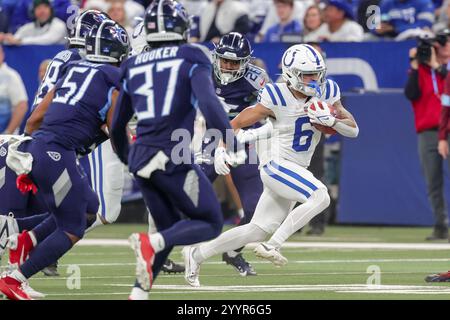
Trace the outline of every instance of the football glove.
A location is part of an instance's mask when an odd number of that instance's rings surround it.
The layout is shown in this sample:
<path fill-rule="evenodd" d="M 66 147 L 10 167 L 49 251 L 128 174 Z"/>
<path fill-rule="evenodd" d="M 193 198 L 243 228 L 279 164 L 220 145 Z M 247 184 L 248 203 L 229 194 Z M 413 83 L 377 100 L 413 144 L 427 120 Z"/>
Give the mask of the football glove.
<path fill-rule="evenodd" d="M 319 124 L 324 126 L 333 127 L 336 122 L 336 118 L 332 115 L 330 110 L 328 106 L 325 102 L 315 100 L 308 106 L 307 111 L 311 123 Z"/>

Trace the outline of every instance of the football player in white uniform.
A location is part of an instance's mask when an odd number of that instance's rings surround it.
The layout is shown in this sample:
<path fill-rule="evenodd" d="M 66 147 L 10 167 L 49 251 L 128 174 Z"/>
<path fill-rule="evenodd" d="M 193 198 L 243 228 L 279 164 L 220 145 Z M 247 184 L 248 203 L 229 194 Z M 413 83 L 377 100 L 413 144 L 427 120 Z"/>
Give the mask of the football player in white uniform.
<path fill-rule="evenodd" d="M 272 123 L 273 129 L 269 156 L 261 160 L 260 173 L 264 185 L 264 189 L 251 222 L 245 225 L 234 228 L 222 234 L 218 238 L 200 245 L 182 248 L 186 268 L 185 279 L 192 286 L 199 286 L 199 274 L 200 264 L 211 256 L 243 246 L 249 243 L 263 241 L 272 233 L 270 240 L 259 244 L 255 249 L 255 255 L 269 260 L 276 265 L 284 265 L 288 260 L 280 254 L 280 247 L 290 236 L 305 225 L 315 216 L 328 207 L 330 200 L 326 186 L 316 178 L 307 169 L 316 146 L 320 139 L 322 132 L 315 128 L 314 124 L 331 127 L 340 134 L 349 137 L 357 137 L 359 130 L 353 117 L 336 98 L 339 89 L 334 82 L 328 82 L 325 78 L 326 67 L 322 56 L 312 46 L 302 44 L 291 46 L 282 56 L 282 73 L 285 83 L 268 84 L 260 92 L 257 104 L 242 111 L 231 123 L 235 131 L 268 117 L 273 118 Z M 322 97 L 328 86 L 328 99 L 336 109 L 334 116 L 327 106 L 327 102 L 316 97 Z M 292 210 L 293 205 L 299 201 L 301 205 Z M 319 100 L 324 107 L 319 107 Z"/>

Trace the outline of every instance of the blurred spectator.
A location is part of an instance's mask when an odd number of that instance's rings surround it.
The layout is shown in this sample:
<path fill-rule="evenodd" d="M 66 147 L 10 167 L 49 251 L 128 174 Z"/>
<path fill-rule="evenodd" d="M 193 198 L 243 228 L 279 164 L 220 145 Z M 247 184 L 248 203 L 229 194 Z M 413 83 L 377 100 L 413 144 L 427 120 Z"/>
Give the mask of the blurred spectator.
<path fill-rule="evenodd" d="M 442 30 L 450 27 L 450 0 L 445 0 L 441 8 L 440 13 L 438 17 L 438 21 L 434 24 L 432 28 L 434 32 L 438 32 Z"/>
<path fill-rule="evenodd" d="M 89 0 L 87 1 L 86 1 L 82 8 L 84 10 L 98 10 L 104 12 L 106 12 L 107 11 L 109 7 L 108 3 L 104 0 Z"/>
<path fill-rule="evenodd" d="M 14 33 L 22 26 L 32 21 L 34 16 L 31 14 L 34 2 L 33 0 L 2 0 L 1 3 L 2 8 L 7 16 L 9 17 L 9 27 L 7 32 Z M 65 22 L 74 12 L 68 9 L 72 4 L 71 0 L 52 0 L 51 4 L 53 8 L 54 16 L 60 19 Z"/>
<path fill-rule="evenodd" d="M 8 66 L 4 61 L 4 52 L 2 47 L 0 45 L 0 134 L 13 134 L 17 132 L 26 114 L 28 108 L 27 105 L 28 99 L 24 84 L 18 72 Z"/>
<path fill-rule="evenodd" d="M 8 33 L 9 27 L 9 19 L 7 14 L 4 9 L 0 7 L 0 33 Z"/>
<path fill-rule="evenodd" d="M 133 27 L 131 26 L 127 17 L 125 9 L 124 0 L 114 0 L 109 2 L 109 8 L 107 12 L 107 13 L 111 18 L 113 20 L 118 23 L 125 28 L 128 34 L 131 35 L 133 34 Z"/>
<path fill-rule="evenodd" d="M 434 6 L 431 0 L 383 0 L 380 2 L 381 12 L 381 22 L 380 27 L 375 30 L 375 33 L 380 36 L 394 37 L 399 36 L 398 41 L 409 37 L 415 37 L 423 33 L 421 29 L 431 29 L 435 18 L 434 13 Z"/>
<path fill-rule="evenodd" d="M 249 31 L 250 25 L 248 15 L 247 6 L 239 1 L 231 0 L 211 0 L 205 8 L 200 18 L 200 41 L 211 41 L 216 43 L 222 35 L 234 31 L 245 34 Z"/>
<path fill-rule="evenodd" d="M 329 0 L 324 11 L 324 23 L 317 29 L 313 36 L 308 37 L 308 40 L 313 42 L 328 41 L 340 42 L 363 41 L 363 30 L 361 26 L 353 20 L 353 11 L 351 6 L 343 0 Z"/>
<path fill-rule="evenodd" d="M 317 33 L 320 27 L 323 23 L 322 13 L 318 5 L 311 5 L 307 10 L 304 17 L 303 24 L 303 42 L 310 42 L 314 39 L 317 39 Z"/>
<path fill-rule="evenodd" d="M 190 31 L 190 35 L 189 42 L 198 42 L 200 39 L 200 33 L 199 29 L 200 17 L 205 7 L 209 2 L 206 0 L 181 0 L 178 2 L 182 3 L 186 10 L 190 16 L 191 22 Z"/>
<path fill-rule="evenodd" d="M 265 34 L 263 42 L 281 42 L 282 35 L 289 34 L 300 34 L 302 29 L 300 22 L 293 18 L 293 6 L 294 0 L 274 0 L 278 17 L 280 22 L 269 28 Z"/>
<path fill-rule="evenodd" d="M 418 48 L 412 48 L 409 54 L 411 63 L 411 68 L 405 90 L 405 95 L 412 103 L 415 120 L 415 125 L 418 136 L 418 145 L 419 157 L 422 167 L 427 187 L 427 192 L 434 216 L 435 222 L 433 232 L 426 240 L 448 239 L 448 217 L 445 198 L 444 197 L 444 174 L 442 164 L 442 158 L 439 154 L 438 149 L 438 132 L 442 107 L 441 100 L 441 96 L 444 90 L 444 84 L 447 71 L 447 64 L 450 58 L 450 44 L 447 36 L 445 36 L 442 45 L 436 41 L 420 41 Z"/>
<path fill-rule="evenodd" d="M 28 45 L 32 44 L 45 45 L 65 43 L 66 29 L 65 23 L 53 15 L 53 10 L 49 1 L 50 0 L 34 0 L 33 3 L 32 13 L 35 21 L 26 24 L 20 28 L 14 35 L 10 34 L 0 34 L 0 41 L 13 45 Z"/>
<path fill-rule="evenodd" d="M 38 74 L 38 78 L 40 84 L 41 83 L 45 76 L 46 71 L 48 66 L 51 61 L 50 59 L 45 59 L 47 60 L 43 60 L 39 66 Z"/>
<path fill-rule="evenodd" d="M 280 22 L 277 12 L 274 0 L 271 5 L 268 9 L 267 14 L 256 38 L 256 42 L 262 41 L 267 30 L 272 26 Z M 293 15 L 298 21 L 302 21 L 307 8 L 314 4 L 314 0 L 294 0 L 293 11 L 294 11 Z"/>

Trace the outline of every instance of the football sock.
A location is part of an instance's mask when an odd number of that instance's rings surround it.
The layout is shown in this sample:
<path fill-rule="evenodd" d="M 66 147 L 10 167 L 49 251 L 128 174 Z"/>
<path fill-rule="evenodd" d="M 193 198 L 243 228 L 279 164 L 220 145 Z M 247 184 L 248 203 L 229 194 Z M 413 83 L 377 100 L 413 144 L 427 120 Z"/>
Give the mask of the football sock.
<path fill-rule="evenodd" d="M 198 250 L 195 250 L 193 256 L 196 261 L 200 263 L 214 255 L 230 251 L 242 247 L 251 242 L 263 241 L 268 234 L 252 222 L 245 225 L 236 227 L 223 233 L 218 237 L 206 243 L 204 243 L 198 246 Z"/>
<path fill-rule="evenodd" d="M 38 225 L 43 221 L 50 216 L 50 213 L 43 213 L 45 214 L 41 214 L 23 218 L 16 218 L 17 223 L 19 230 L 20 233 L 24 230 L 31 230 Z"/>
<path fill-rule="evenodd" d="M 71 249 L 73 245 L 71 240 L 65 232 L 58 228 L 44 240 L 36 246 L 30 254 L 29 258 L 25 262 L 20 268 L 20 271 L 27 279 L 58 260 L 62 256 Z"/>
<path fill-rule="evenodd" d="M 173 225 L 169 228 L 165 230 L 161 231 L 161 233 L 165 241 L 165 246 L 170 247 L 178 245 L 188 245 L 205 241 L 209 240 L 213 238 L 217 235 L 217 228 L 211 223 L 205 221 L 197 220 L 180 220 Z"/>
<path fill-rule="evenodd" d="M 56 228 L 56 223 L 55 218 L 51 215 L 48 216 L 48 217 L 35 227 L 32 230 L 36 238 L 37 242 L 38 243 L 42 242 L 46 237 L 54 232 Z"/>

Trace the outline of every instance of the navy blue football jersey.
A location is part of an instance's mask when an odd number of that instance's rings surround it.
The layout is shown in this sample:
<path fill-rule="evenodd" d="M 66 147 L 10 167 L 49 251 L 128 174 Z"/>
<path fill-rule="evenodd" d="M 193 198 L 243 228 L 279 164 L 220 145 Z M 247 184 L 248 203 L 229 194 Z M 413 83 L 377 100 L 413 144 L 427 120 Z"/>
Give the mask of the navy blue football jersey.
<path fill-rule="evenodd" d="M 47 67 L 45 75 L 39 87 L 33 103 L 31 111 L 33 111 L 37 106 L 43 99 L 48 92 L 53 88 L 59 79 L 61 75 L 62 70 L 68 63 L 82 59 L 79 52 L 79 49 L 68 49 L 60 52 L 53 58 Z"/>
<path fill-rule="evenodd" d="M 132 150 L 145 150 L 144 154 L 132 157 L 137 161 L 131 160 L 130 171 L 132 172 L 161 149 L 170 157 L 170 150 L 181 141 L 172 137 L 176 129 L 185 129 L 192 138 L 197 107 L 200 109 L 210 127 L 219 129 L 223 137 L 227 138 L 225 131 L 231 128 L 225 112 L 214 91 L 214 86 L 212 76 L 212 60 L 209 50 L 204 46 L 193 44 L 184 44 L 180 46 L 168 46 L 154 49 L 130 58 L 122 64 L 122 89 L 117 103 L 118 107 L 114 116 L 112 136 L 122 162 L 127 162 L 128 145 L 124 135 L 125 124 L 131 117 L 134 112 L 137 117 L 136 142 L 132 145 Z M 139 146 L 147 147 L 140 149 Z"/>
<path fill-rule="evenodd" d="M 262 69 L 256 66 L 249 64 L 243 77 L 235 81 L 225 85 L 222 85 L 215 75 L 214 80 L 217 95 L 224 100 L 227 109 L 225 110 L 228 114 L 230 119 L 233 119 L 240 112 L 247 107 L 256 103 L 259 90 L 263 88 L 265 84 L 271 82 L 266 72 Z"/>
<path fill-rule="evenodd" d="M 50 141 L 60 144 L 69 149 L 77 150 L 89 145 L 93 144 L 100 133 L 101 127 L 105 122 L 107 113 L 111 106 L 111 98 L 113 90 L 120 88 L 120 69 L 111 65 L 91 63 L 86 61 L 77 61 L 68 64 L 64 69 L 62 77 L 57 83 L 55 87 L 55 95 L 44 117 L 43 123 L 38 131 L 32 135 L 43 137 L 46 141 Z"/>

